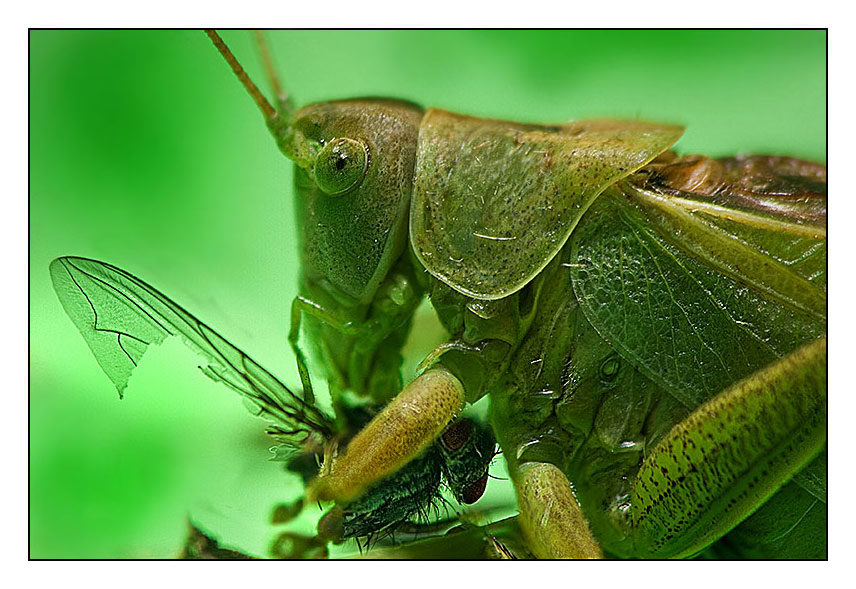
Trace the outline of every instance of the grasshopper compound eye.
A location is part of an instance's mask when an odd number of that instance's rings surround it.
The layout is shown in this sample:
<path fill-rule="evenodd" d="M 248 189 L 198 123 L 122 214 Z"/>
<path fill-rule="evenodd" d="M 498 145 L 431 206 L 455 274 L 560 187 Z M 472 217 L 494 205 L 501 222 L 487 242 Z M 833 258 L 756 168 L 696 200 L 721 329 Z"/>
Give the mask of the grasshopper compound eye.
<path fill-rule="evenodd" d="M 368 166 L 368 148 L 366 144 L 360 141 L 348 138 L 338 138 L 326 144 L 316 157 L 314 167 L 314 175 L 316 183 L 323 192 L 329 195 L 342 195 L 355 187 L 362 181 Z"/>

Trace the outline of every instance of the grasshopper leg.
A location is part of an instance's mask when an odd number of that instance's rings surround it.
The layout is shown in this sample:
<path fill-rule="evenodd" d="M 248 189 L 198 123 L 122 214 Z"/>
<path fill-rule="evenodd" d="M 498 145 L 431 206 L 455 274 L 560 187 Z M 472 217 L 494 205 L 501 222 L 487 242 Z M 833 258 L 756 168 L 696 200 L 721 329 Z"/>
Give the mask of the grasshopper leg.
<path fill-rule="evenodd" d="M 729 531 L 757 509 L 822 449 L 826 439 L 826 339 L 819 339 L 791 353 L 722 392 L 696 410 L 669 432 L 645 459 L 634 482 L 631 515 L 634 550 L 638 556 L 661 558 L 692 556 Z"/>
<path fill-rule="evenodd" d="M 296 358 L 297 364 L 305 401 L 312 405 L 315 401 L 314 394 L 305 356 L 298 344 L 302 317 L 304 313 L 314 316 L 337 329 L 345 335 L 352 335 L 359 333 L 360 327 L 350 322 L 340 322 L 335 316 L 322 306 L 302 296 L 298 296 L 292 301 L 291 316 L 291 326 L 288 339 Z"/>
<path fill-rule="evenodd" d="M 330 500 L 345 503 L 354 499 L 373 483 L 395 472 L 417 456 L 439 436 L 448 424 L 463 407 L 465 398 L 463 387 L 459 380 L 443 367 L 437 365 L 415 379 L 408 385 L 352 439 L 343 453 L 326 461 L 311 491 L 313 498 L 325 501 Z"/>
<path fill-rule="evenodd" d="M 815 340 L 716 395 L 675 426 L 643 461 L 634 481 L 628 530 L 636 557 L 659 558 L 689 557 L 697 554 L 751 515 L 821 451 L 826 441 L 826 339 Z M 529 462 L 512 466 L 512 477 L 517 491 L 521 525 L 533 554 L 540 558 L 595 558 L 602 555 L 564 472 L 550 463 Z"/>
<path fill-rule="evenodd" d="M 512 477 L 517 494 L 520 525 L 529 544 L 529 549 L 537 558 L 550 559 L 594 559 L 603 558 L 601 547 L 591 534 L 587 521 L 574 494 L 570 483 L 563 472 L 553 464 L 538 462 L 526 462 L 512 470 Z"/>

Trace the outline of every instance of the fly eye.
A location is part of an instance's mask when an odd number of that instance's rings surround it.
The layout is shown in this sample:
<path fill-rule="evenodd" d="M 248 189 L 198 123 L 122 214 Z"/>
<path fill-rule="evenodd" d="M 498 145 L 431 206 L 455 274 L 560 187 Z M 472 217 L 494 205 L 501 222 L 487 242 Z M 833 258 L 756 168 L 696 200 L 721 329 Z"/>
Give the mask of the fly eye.
<path fill-rule="evenodd" d="M 362 181 L 368 166 L 368 146 L 360 141 L 348 138 L 338 138 L 326 144 L 316 156 L 314 167 L 314 175 L 317 186 L 325 193 L 329 195 L 338 195 L 343 194 L 357 186 Z"/>
<path fill-rule="evenodd" d="M 461 419 L 448 426 L 441 436 L 441 442 L 446 450 L 453 451 L 460 449 L 469 439 L 473 431 L 473 424 L 467 419 Z"/>
<path fill-rule="evenodd" d="M 614 356 L 609 356 L 602 364 L 600 370 L 601 379 L 607 383 L 611 383 L 615 381 L 619 374 L 621 366 L 619 359 Z"/>
<path fill-rule="evenodd" d="M 486 472 L 482 477 L 465 489 L 461 498 L 463 503 L 468 505 L 476 502 L 483 496 L 486 486 L 488 476 Z"/>

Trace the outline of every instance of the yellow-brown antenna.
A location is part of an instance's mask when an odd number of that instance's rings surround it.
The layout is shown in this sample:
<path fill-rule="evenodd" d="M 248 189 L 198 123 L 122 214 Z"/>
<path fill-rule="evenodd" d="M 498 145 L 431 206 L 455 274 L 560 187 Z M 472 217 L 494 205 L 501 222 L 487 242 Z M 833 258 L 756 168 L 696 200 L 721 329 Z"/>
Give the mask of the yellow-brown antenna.
<path fill-rule="evenodd" d="M 205 31 L 215 46 L 231 67 L 233 71 L 256 103 L 264 116 L 269 125 L 279 117 L 278 113 L 259 90 L 244 70 L 233 54 L 216 31 L 209 29 Z"/>
<path fill-rule="evenodd" d="M 255 29 L 254 34 L 256 42 L 269 82 L 274 93 L 277 98 L 278 108 L 281 114 L 291 113 L 294 108 L 287 93 L 283 88 L 280 82 L 263 32 Z"/>

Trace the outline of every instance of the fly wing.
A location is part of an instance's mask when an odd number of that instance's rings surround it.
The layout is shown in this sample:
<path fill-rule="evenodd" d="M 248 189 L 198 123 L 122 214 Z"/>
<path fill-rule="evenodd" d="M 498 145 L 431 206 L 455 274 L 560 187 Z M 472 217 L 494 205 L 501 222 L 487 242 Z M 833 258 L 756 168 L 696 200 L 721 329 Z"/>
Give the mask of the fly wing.
<path fill-rule="evenodd" d="M 307 403 L 254 361 L 177 304 L 143 281 L 120 269 L 105 263 L 79 257 L 61 257 L 50 264 L 51 277 L 60 302 L 81 333 L 104 371 L 116 387 L 121 397 L 131 374 L 150 344 L 158 344 L 171 336 L 178 336 L 191 349 L 203 357 L 207 363 L 199 368 L 212 379 L 223 383 L 242 395 L 251 412 L 274 422 L 271 432 L 285 441 L 300 434 L 317 433 L 325 437 L 332 436 L 333 428 L 330 418 L 313 405 Z"/>
<path fill-rule="evenodd" d="M 417 256 L 431 274 L 469 297 L 486 300 L 498 299 L 518 291 L 543 269 L 561 249 L 586 209 L 607 186 L 639 169 L 667 149 L 682 135 L 682 127 L 633 121 L 592 120 L 554 126 L 530 125 L 469 117 L 432 109 L 427 112 L 420 127 L 409 234 Z"/>

